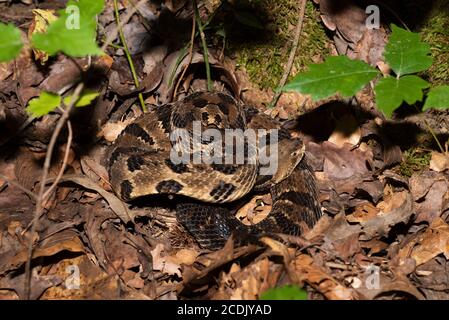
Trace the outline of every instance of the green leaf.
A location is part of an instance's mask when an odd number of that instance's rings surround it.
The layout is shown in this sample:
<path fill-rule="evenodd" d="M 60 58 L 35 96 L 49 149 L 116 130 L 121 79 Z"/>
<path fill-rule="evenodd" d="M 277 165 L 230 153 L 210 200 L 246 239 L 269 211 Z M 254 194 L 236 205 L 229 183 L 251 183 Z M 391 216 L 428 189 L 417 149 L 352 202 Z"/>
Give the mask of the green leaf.
<path fill-rule="evenodd" d="M 303 94 L 310 94 L 313 100 L 318 100 L 327 98 L 339 92 L 344 97 L 349 97 L 354 95 L 366 85 L 371 80 L 378 74 L 377 70 L 365 63 L 359 60 L 352 60 L 345 56 L 334 56 L 328 58 L 323 64 L 312 64 L 307 72 L 299 74 L 288 84 L 281 89 L 285 91 L 290 90 L 298 91 Z"/>
<path fill-rule="evenodd" d="M 307 300 L 307 293 L 304 289 L 300 288 L 297 286 L 285 285 L 287 286 L 276 288 L 270 289 L 265 292 L 260 296 L 260 300 Z"/>
<path fill-rule="evenodd" d="M 19 53 L 23 45 L 21 38 L 20 30 L 11 24 L 6 24 L 0 23 L 0 62 L 8 61 L 14 59 Z"/>
<path fill-rule="evenodd" d="M 432 64 L 432 58 L 429 56 L 430 52 L 430 47 L 427 43 L 420 41 L 420 35 L 400 28 L 395 25 L 391 25 L 392 33 L 388 42 L 385 48 L 385 59 L 388 64 L 396 74 L 398 76 L 415 73 L 428 69 Z"/>
<path fill-rule="evenodd" d="M 27 109 L 28 113 L 35 117 L 39 117 L 47 114 L 52 111 L 61 104 L 61 97 L 58 95 L 43 91 L 40 96 L 29 101 Z"/>
<path fill-rule="evenodd" d="M 46 52 L 51 55 L 61 52 L 73 57 L 81 57 L 89 55 L 102 55 L 103 53 L 98 46 L 96 42 L 96 15 L 100 13 L 103 9 L 104 4 L 104 0 L 80 0 L 78 3 L 72 0 L 67 3 L 67 8 L 59 11 L 60 15 L 58 19 L 50 24 L 45 34 L 39 33 L 33 35 L 32 40 L 35 47 Z"/>
<path fill-rule="evenodd" d="M 384 112 L 387 117 L 391 117 L 392 112 L 405 101 L 410 105 L 422 100 L 423 96 L 423 89 L 428 88 L 430 83 L 417 76 L 413 75 L 409 75 L 400 78 L 388 77 L 380 79 L 375 88 L 377 107 Z"/>
<path fill-rule="evenodd" d="M 428 94 L 427 97 L 423 110 L 426 110 L 430 108 L 436 108 L 445 109 L 449 108 L 449 85 L 445 85 L 437 87 L 431 89 Z"/>
<path fill-rule="evenodd" d="M 77 101 L 74 106 L 77 107 L 82 107 L 90 105 L 91 103 L 99 94 L 98 92 L 86 90 L 81 93 Z M 70 103 L 72 96 L 66 96 L 63 101 L 66 106 L 70 104 Z"/>

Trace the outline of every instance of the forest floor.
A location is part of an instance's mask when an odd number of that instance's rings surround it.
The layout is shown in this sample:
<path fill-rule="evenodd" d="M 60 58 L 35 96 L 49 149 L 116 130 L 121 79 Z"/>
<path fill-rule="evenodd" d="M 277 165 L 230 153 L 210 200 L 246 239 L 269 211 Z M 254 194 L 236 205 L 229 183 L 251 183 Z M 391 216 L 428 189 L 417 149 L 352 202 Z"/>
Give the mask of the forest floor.
<path fill-rule="evenodd" d="M 210 21 L 205 32 L 215 89 L 227 88 L 241 96 L 243 101 L 284 122 L 306 145 L 307 156 L 316 176 L 324 215 L 313 229 L 299 237 L 289 236 L 280 241 L 264 237 L 264 247 L 253 246 L 235 247 L 231 238 L 222 249 L 212 252 L 200 248 L 177 221 L 171 201 L 125 204 L 113 194 L 105 165 L 105 151 L 127 124 L 143 112 L 137 96 L 140 92 L 146 104 L 163 104 L 179 98 L 183 93 L 206 88 L 200 37 L 195 38 L 190 58 L 192 22 L 195 23 L 191 1 L 167 0 L 160 6 L 151 1 L 139 2 L 139 10 L 127 20 L 133 1 L 119 1 L 119 16 L 124 22 L 123 31 L 140 83 L 137 89 L 123 48 L 118 36 L 101 57 L 73 59 L 60 54 L 41 64 L 28 47 L 13 62 L 0 64 L 0 299 L 218 299 L 258 299 L 267 290 L 291 285 L 304 288 L 309 299 L 449 299 L 449 157 L 447 153 L 449 130 L 449 112 L 432 110 L 420 113 L 402 106 L 389 121 L 376 109 L 370 87 L 352 99 L 334 98 L 316 102 L 296 93 L 284 93 L 273 109 L 269 107 L 289 56 L 294 30 L 298 23 L 298 1 L 244 1 L 237 7 L 217 1 L 199 1 L 201 20 Z M 377 65 L 379 57 L 371 53 L 384 46 L 388 30 L 384 27 L 372 39 L 357 24 L 361 8 L 352 5 L 337 13 L 325 10 L 327 1 L 307 2 L 299 44 L 291 75 L 308 68 L 306 64 L 321 62 L 329 55 L 342 53 Z M 100 95 L 91 106 L 74 109 L 56 141 L 53 159 L 48 168 L 48 187 L 57 178 L 58 183 L 45 199 L 37 221 L 33 225 L 48 146 L 62 113 L 59 109 L 38 119 L 31 119 L 25 110 L 28 102 L 43 91 L 66 94 L 80 81 Z M 449 84 L 449 1 L 443 0 L 425 5 L 425 14 L 416 15 L 410 7 L 401 20 L 415 30 L 431 45 L 436 64 L 423 76 L 434 84 Z M 32 1 L 0 2 L 0 20 L 20 27 L 24 40 L 39 15 Z M 259 221 L 272 209 L 270 196 L 250 194 L 237 214 L 247 225 Z M 104 12 L 98 17 L 99 45 L 118 29 L 113 0 L 106 0 Z M 59 10 L 66 6 L 60 0 L 39 1 L 40 10 Z M 398 12 L 399 2 L 385 1 L 392 12 Z M 27 260 L 31 268 L 31 285 L 26 287 Z M 29 242 L 35 243 L 31 260 L 29 253 Z M 434 137 L 447 149 L 441 152 Z"/>

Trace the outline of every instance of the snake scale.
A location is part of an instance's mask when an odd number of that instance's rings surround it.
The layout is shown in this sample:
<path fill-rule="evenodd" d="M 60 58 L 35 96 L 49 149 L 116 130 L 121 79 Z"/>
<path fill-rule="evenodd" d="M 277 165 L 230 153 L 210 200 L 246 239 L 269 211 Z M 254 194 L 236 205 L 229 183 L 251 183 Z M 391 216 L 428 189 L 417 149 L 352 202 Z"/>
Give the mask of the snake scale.
<path fill-rule="evenodd" d="M 294 138 L 277 121 L 238 101 L 228 94 L 217 92 L 196 92 L 179 101 L 152 108 L 146 113 L 136 119 L 125 128 L 108 150 L 108 169 L 111 186 L 120 198 L 127 202 L 143 196 L 163 194 L 189 197 L 176 206 L 176 218 L 203 248 L 216 249 L 221 247 L 232 234 L 237 245 L 257 242 L 260 236 L 282 234 L 299 235 L 305 228 L 311 228 L 321 215 L 314 175 L 306 160 L 302 140 Z M 252 190 L 259 191 L 270 191 L 272 198 L 272 208 L 268 216 L 260 222 L 249 226 L 242 223 L 222 204 L 240 199 Z M 206 135 L 208 129 L 213 129 L 224 136 L 230 132 L 234 133 L 232 140 L 218 139 L 212 135 Z M 261 154 L 276 156 L 275 171 L 269 172 L 271 162 L 262 162 Z M 257 131 L 255 142 L 241 132 Z M 195 128 L 206 134 L 198 139 L 194 139 Z M 180 161 L 179 155 L 188 156 L 188 161 Z M 209 155 L 205 161 L 200 155 Z"/>

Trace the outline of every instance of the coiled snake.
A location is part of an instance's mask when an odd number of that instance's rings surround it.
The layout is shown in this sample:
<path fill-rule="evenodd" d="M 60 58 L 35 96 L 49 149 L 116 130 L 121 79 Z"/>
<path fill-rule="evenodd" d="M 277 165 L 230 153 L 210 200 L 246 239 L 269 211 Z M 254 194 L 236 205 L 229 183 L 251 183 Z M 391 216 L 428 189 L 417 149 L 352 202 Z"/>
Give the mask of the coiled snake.
<path fill-rule="evenodd" d="M 176 210 L 178 220 L 192 235 L 203 248 L 220 249 L 232 233 L 237 244 L 256 242 L 259 237 L 279 233 L 299 235 L 305 227 L 312 227 L 321 215 L 314 175 L 305 158 L 303 142 L 298 138 L 294 138 L 272 118 L 244 105 L 225 93 L 196 92 L 177 102 L 153 108 L 127 126 L 108 150 L 108 168 L 111 186 L 123 201 L 129 201 L 142 196 L 159 194 L 180 195 L 190 197 L 187 201 L 177 205 Z M 260 191 L 269 190 L 272 197 L 272 209 L 268 216 L 259 223 L 249 226 L 242 223 L 220 204 L 234 201 L 248 194 L 252 190 Z M 199 128 L 200 135 L 196 137 Z"/>

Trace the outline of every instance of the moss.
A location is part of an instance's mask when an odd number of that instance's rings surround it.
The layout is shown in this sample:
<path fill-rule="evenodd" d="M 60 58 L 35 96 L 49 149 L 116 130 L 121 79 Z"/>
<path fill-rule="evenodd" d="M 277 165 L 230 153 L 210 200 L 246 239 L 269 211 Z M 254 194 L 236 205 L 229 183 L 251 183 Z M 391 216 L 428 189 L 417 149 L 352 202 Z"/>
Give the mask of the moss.
<path fill-rule="evenodd" d="M 407 177 L 411 177 L 413 173 L 421 170 L 430 165 L 431 153 L 416 149 L 409 149 L 403 153 L 404 161 L 399 165 L 398 170 L 400 174 Z"/>
<path fill-rule="evenodd" d="M 265 28 L 255 33 L 253 38 L 248 41 L 239 41 L 231 37 L 228 43 L 228 52 L 236 55 L 238 66 L 246 70 L 251 80 L 262 88 L 276 88 L 284 70 L 291 49 L 294 31 L 298 18 L 298 2 L 293 0 L 281 0 L 277 1 L 267 0 L 260 0 L 254 1 L 240 1 L 238 5 L 245 7 L 253 12 L 260 19 Z M 307 65 L 312 62 L 321 62 L 329 53 L 327 43 L 329 41 L 320 22 L 319 14 L 312 3 L 308 2 L 299 44 L 291 75 L 306 69 Z"/>
<path fill-rule="evenodd" d="M 430 17 L 421 30 L 421 34 L 424 41 L 430 44 L 431 48 L 431 54 L 434 59 L 433 65 L 431 67 L 425 74 L 426 78 L 434 85 L 445 84 L 449 84 L 449 13 L 447 9 L 449 6 L 449 0 L 438 0 L 435 6 Z"/>

